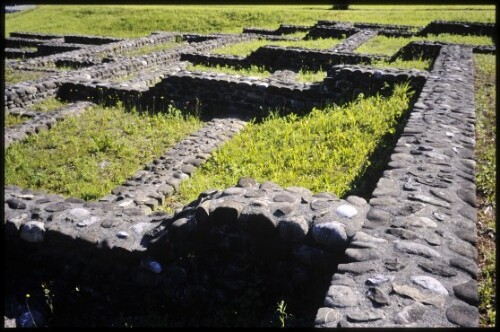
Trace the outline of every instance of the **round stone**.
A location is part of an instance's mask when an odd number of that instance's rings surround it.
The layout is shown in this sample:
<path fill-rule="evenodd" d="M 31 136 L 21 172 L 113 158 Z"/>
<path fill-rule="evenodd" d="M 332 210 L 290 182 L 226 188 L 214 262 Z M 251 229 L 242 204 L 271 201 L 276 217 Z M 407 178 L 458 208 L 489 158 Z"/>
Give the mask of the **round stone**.
<path fill-rule="evenodd" d="M 308 224 L 304 217 L 300 216 L 295 217 L 287 218 L 280 221 L 278 225 L 281 238 L 285 240 L 285 241 L 296 242 L 300 241 L 305 238 L 308 232 L 309 228 Z"/>
<path fill-rule="evenodd" d="M 332 308 L 339 307 L 352 307 L 357 305 L 357 298 L 355 293 L 351 287 L 340 285 L 331 285 L 328 290 L 326 297 L 324 301 L 324 305 Z"/>
<path fill-rule="evenodd" d="M 395 244 L 395 248 L 400 251 L 403 252 L 416 255 L 423 256 L 429 258 L 436 257 L 440 257 L 440 254 L 436 251 L 424 245 L 412 242 L 406 241 L 400 241 Z"/>
<path fill-rule="evenodd" d="M 457 285 L 453 286 L 453 290 L 456 296 L 459 298 L 472 305 L 477 306 L 480 302 L 477 284 L 477 281 L 473 280 L 468 280 L 470 281 Z"/>
<path fill-rule="evenodd" d="M 347 236 L 344 225 L 340 223 L 336 222 L 327 222 L 314 225 L 312 231 L 313 239 L 317 242 L 324 245 L 328 248 L 334 250 L 344 250 L 347 244 Z"/>
<path fill-rule="evenodd" d="M 81 219 L 85 218 L 90 215 L 90 211 L 86 210 L 88 209 L 80 208 L 74 208 L 70 210 L 69 211 L 70 216 L 75 217 L 73 218 Z"/>
<path fill-rule="evenodd" d="M 448 295 L 448 290 L 437 280 L 436 279 L 429 276 L 422 275 L 420 276 L 413 276 L 411 279 L 412 282 L 419 285 L 424 288 L 442 295 Z"/>
<path fill-rule="evenodd" d="M 350 205 L 343 204 L 338 207 L 337 206 L 336 213 L 339 215 L 343 217 L 351 218 L 355 216 L 358 212 L 357 209 Z"/>
<path fill-rule="evenodd" d="M 26 203 L 19 199 L 14 198 L 10 198 L 5 201 L 11 209 L 26 209 L 27 206 Z"/>
<path fill-rule="evenodd" d="M 28 242 L 35 243 L 39 243 L 44 241 L 45 228 L 43 222 L 35 221 L 29 221 L 21 227 L 20 234 L 20 238 Z"/>
<path fill-rule="evenodd" d="M 367 290 L 366 295 L 368 298 L 374 302 L 379 305 L 388 305 L 390 304 L 389 297 L 381 290 L 377 287 L 372 287 Z"/>
<path fill-rule="evenodd" d="M 459 305 L 455 305 L 449 307 L 446 311 L 446 316 L 449 321 L 462 327 L 478 327 L 479 320 L 479 316 L 478 309 L 472 306 Z"/>
<path fill-rule="evenodd" d="M 424 261 L 417 264 L 425 271 L 436 275 L 444 276 L 445 277 L 449 277 L 457 275 L 457 272 L 448 265 L 443 263 L 436 262 L 430 261 Z"/>
<path fill-rule="evenodd" d="M 424 315 L 426 308 L 424 305 L 419 302 L 416 302 L 412 304 L 412 305 L 404 307 L 403 310 L 396 314 L 395 320 L 396 324 L 406 325 L 409 324 L 414 323 L 421 319 Z"/>

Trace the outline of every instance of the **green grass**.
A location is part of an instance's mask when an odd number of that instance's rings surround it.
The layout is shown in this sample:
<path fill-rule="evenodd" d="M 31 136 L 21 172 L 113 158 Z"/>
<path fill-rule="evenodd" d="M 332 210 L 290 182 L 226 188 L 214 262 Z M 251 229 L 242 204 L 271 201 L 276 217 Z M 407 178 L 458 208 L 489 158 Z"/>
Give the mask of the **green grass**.
<path fill-rule="evenodd" d="M 295 47 L 315 49 L 320 49 L 322 50 L 332 48 L 343 40 L 342 39 L 330 38 L 320 38 L 316 39 L 295 41 L 283 41 L 261 40 L 255 40 L 242 42 L 218 48 L 213 50 L 212 53 L 229 55 L 246 56 L 261 47 L 268 45 L 272 45 L 284 47 Z"/>
<path fill-rule="evenodd" d="M 186 70 L 193 71 L 199 71 L 210 72 L 223 73 L 233 75 L 251 76 L 255 77 L 264 78 L 270 77 L 271 73 L 263 68 L 253 65 L 249 68 L 244 68 L 238 69 L 234 67 L 230 66 L 223 66 L 219 65 L 213 66 L 207 66 L 199 64 L 195 65 L 191 64 L 187 66 Z"/>
<path fill-rule="evenodd" d="M 5 122 L 4 124 L 5 128 L 9 128 L 20 124 L 23 123 L 31 117 L 23 116 L 21 116 L 9 114 L 7 114 L 5 118 Z"/>
<path fill-rule="evenodd" d="M 10 67 L 5 67 L 4 77 L 6 85 L 10 84 L 14 84 L 26 81 L 36 80 L 48 74 L 47 73 L 35 71 L 26 71 L 16 70 Z"/>
<path fill-rule="evenodd" d="M 354 51 L 358 53 L 369 54 L 392 55 L 409 43 L 415 41 L 420 41 L 424 40 L 429 41 L 439 41 L 443 42 L 467 44 L 478 45 L 494 45 L 492 38 L 484 36 L 463 36 L 448 34 L 441 34 L 437 35 L 429 35 L 426 37 L 398 37 L 376 36 L 367 41 Z"/>
<path fill-rule="evenodd" d="M 249 68 L 245 68 L 237 69 L 231 66 L 222 66 L 218 65 L 214 66 L 207 66 L 198 64 L 194 65 L 190 64 L 192 65 L 188 65 L 186 69 L 190 71 L 201 71 L 223 73 L 233 75 L 239 75 L 253 77 L 264 78 L 268 78 L 272 74 L 262 67 L 260 67 L 253 65 Z M 324 71 L 304 71 L 302 70 L 297 73 L 296 78 L 297 82 L 317 82 L 322 81 L 326 77 L 327 73 Z"/>
<path fill-rule="evenodd" d="M 66 103 L 61 101 L 58 99 L 54 97 L 50 97 L 40 102 L 34 104 L 34 105 L 28 108 L 31 110 L 37 112 L 49 112 L 61 107 L 62 107 L 67 104 Z"/>
<path fill-rule="evenodd" d="M 379 96 L 360 99 L 344 107 L 331 106 L 322 110 L 316 109 L 302 118 L 294 114 L 281 117 L 273 113 L 261 123 L 252 122 L 242 132 L 215 152 L 209 160 L 196 172 L 192 178 L 181 183 L 180 200 L 186 203 L 196 198 L 200 192 L 210 188 L 222 189 L 235 184 L 240 177 L 247 176 L 254 178 L 258 181 L 273 181 L 283 186 L 303 186 L 315 192 L 332 192 L 341 197 L 351 188 L 351 183 L 363 173 L 370 164 L 370 155 L 381 142 L 383 136 L 388 133 L 394 133 L 398 121 L 409 103 L 408 90 L 406 86 L 398 86 L 391 98 L 383 98 Z"/>
<path fill-rule="evenodd" d="M 407 60 L 397 59 L 393 62 L 383 61 L 385 60 L 378 61 L 374 61 L 370 66 L 377 68 L 389 68 L 406 69 L 431 70 L 432 61 L 428 59 L 412 60 Z"/>
<path fill-rule="evenodd" d="M 150 53 L 162 51 L 175 48 L 176 47 L 180 46 L 188 43 L 180 43 L 172 41 L 172 42 L 159 43 L 154 45 L 146 45 L 139 48 L 133 50 L 129 50 L 124 52 L 118 53 L 119 54 L 126 56 L 130 56 L 130 57 L 148 54 Z"/>
<path fill-rule="evenodd" d="M 41 5 L 30 11 L 5 15 L 5 36 L 14 31 L 25 31 L 62 34 L 85 34 L 124 37 L 136 37 L 149 35 L 153 31 L 173 31 L 202 33 L 219 32 L 241 33 L 244 27 L 255 27 L 276 29 L 281 24 L 313 25 L 319 20 L 332 20 L 346 22 L 358 22 L 423 26 L 434 20 L 441 20 L 445 18 L 452 21 L 495 22 L 495 5 L 484 6 L 467 5 L 451 6 L 438 5 L 402 6 L 374 6 L 352 5 L 349 10 L 331 10 L 331 5 L 304 5 L 289 6 L 264 5 L 218 6 L 214 5 L 204 6 L 184 6 L 162 5 L 152 6 L 138 5 L 134 6 L 126 5 Z"/>
<path fill-rule="evenodd" d="M 135 112 L 127 113 L 120 107 L 108 108 L 94 107 L 79 117 L 72 117 L 65 120 L 52 130 L 31 136 L 24 142 L 10 145 L 5 154 L 5 183 L 18 185 L 24 188 L 39 189 L 72 197 L 79 197 L 87 200 L 96 199 L 109 193 L 111 189 L 123 182 L 146 163 L 162 154 L 173 144 L 201 126 L 199 119 L 190 116 L 184 117 L 177 111 L 166 114 L 149 115 Z"/>
<path fill-rule="evenodd" d="M 478 197 L 478 233 L 496 229 L 495 217 L 496 213 L 496 98 L 496 69 L 495 56 L 476 54 L 474 58 L 475 68 L 475 85 L 476 91 L 475 95 L 476 107 L 476 150 L 475 148 L 477 167 L 476 181 Z M 494 238 L 485 236 L 478 239 L 480 273 L 478 277 L 479 285 L 479 291 L 481 302 L 479 306 L 481 326 L 495 326 L 496 315 L 496 246 Z"/>

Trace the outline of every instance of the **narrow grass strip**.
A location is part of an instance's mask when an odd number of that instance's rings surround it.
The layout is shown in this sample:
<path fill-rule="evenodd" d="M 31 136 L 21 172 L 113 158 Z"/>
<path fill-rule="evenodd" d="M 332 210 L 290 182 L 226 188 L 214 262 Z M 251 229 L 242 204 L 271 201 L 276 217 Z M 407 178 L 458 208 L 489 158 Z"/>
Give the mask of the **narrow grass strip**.
<path fill-rule="evenodd" d="M 201 126 L 200 120 L 190 116 L 183 116 L 176 110 L 168 114 L 149 115 L 135 112 L 126 113 L 122 107 L 105 108 L 101 107 L 94 107 L 77 118 L 68 118 L 49 131 L 29 137 L 25 142 L 13 144 L 5 151 L 5 183 L 32 189 L 38 189 L 67 196 L 83 198 L 87 200 L 96 199 L 109 193 L 111 189 L 120 184 L 137 171 L 145 164 L 158 157 L 178 141 Z"/>
<path fill-rule="evenodd" d="M 380 35 L 373 37 L 354 51 L 358 53 L 388 55 L 392 55 L 409 43 L 415 41 L 438 41 L 442 42 L 466 44 L 477 45 L 494 45 L 494 42 L 491 37 L 485 36 L 461 35 L 445 34 L 433 35 L 431 34 L 426 37 L 421 36 L 407 37 L 389 37 Z"/>
<path fill-rule="evenodd" d="M 346 106 L 330 106 L 323 109 L 313 109 L 307 116 L 299 117 L 294 114 L 282 117 L 273 113 L 261 123 L 252 122 L 238 135 L 218 150 L 213 155 L 192 178 L 181 183 L 180 200 L 186 203 L 196 198 L 200 192 L 212 188 L 222 189 L 235 184 L 240 177 L 249 176 L 261 182 L 271 180 L 283 186 L 303 186 L 315 192 L 327 191 L 341 196 L 349 190 L 352 182 L 364 172 L 370 164 L 370 155 L 382 141 L 385 134 L 393 134 L 402 114 L 409 106 L 408 85 L 397 87 L 390 99 L 377 96 L 358 100 Z"/>
<path fill-rule="evenodd" d="M 477 164 L 477 170 L 476 181 L 478 197 L 478 234 L 483 235 L 479 237 L 477 245 L 480 254 L 478 260 L 480 271 L 478 278 L 479 286 L 479 294 L 481 301 L 479 305 L 480 317 L 480 326 L 495 327 L 496 317 L 496 246 L 494 236 L 496 225 L 496 124 L 496 64 L 494 55 L 474 54 L 475 74 L 476 127 L 476 145 L 475 152 Z M 490 233 L 482 233 L 493 230 L 493 237 L 489 237 Z"/>
<path fill-rule="evenodd" d="M 22 82 L 34 80 L 38 79 L 48 74 L 47 73 L 34 71 L 23 71 L 14 69 L 10 67 L 5 67 L 4 77 L 5 83 L 6 85 L 10 85 Z"/>
<path fill-rule="evenodd" d="M 373 61 L 371 64 L 372 67 L 379 68 L 389 68 L 406 69 L 431 70 L 432 60 L 428 59 L 410 60 L 406 60 L 398 59 L 392 62 L 383 60 L 379 61 Z"/>
<path fill-rule="evenodd" d="M 246 56 L 261 47 L 268 45 L 272 45 L 286 47 L 295 47 L 324 50 L 332 48 L 341 42 L 344 39 L 332 38 L 321 38 L 317 39 L 292 41 L 256 40 L 242 42 L 214 49 L 212 53 L 216 54 L 220 54 L 242 56 Z"/>

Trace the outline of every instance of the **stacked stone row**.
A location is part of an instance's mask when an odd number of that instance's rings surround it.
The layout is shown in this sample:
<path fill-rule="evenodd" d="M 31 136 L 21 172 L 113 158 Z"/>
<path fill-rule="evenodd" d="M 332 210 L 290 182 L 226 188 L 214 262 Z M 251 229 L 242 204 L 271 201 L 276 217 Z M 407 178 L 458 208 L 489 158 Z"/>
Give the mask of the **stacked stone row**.
<path fill-rule="evenodd" d="M 373 238 L 360 230 L 369 207 L 365 199 L 355 196 L 349 196 L 345 199 L 340 199 L 331 193 L 325 192 L 314 194 L 304 187 L 290 187 L 284 188 L 271 181 L 259 183 L 253 178 L 244 177 L 239 179 L 237 185 L 221 190 L 211 189 L 200 194 L 199 198 L 186 206 L 171 218 L 167 219 L 156 228 L 150 231 L 151 237 L 150 256 L 160 261 L 167 253 L 165 246 L 184 247 L 182 240 L 197 232 L 206 232 L 209 228 L 224 225 L 231 225 L 241 228 L 243 232 L 256 240 L 264 249 L 261 253 L 267 258 L 272 257 L 277 260 L 292 256 L 306 269 L 330 271 L 343 253 L 348 243 L 371 241 Z"/>
<path fill-rule="evenodd" d="M 28 136 L 33 135 L 52 128 L 60 121 L 69 116 L 78 116 L 94 105 L 89 102 L 74 102 L 76 103 L 71 103 L 53 111 L 47 112 L 38 112 L 27 110 L 14 110 L 9 113 L 18 116 L 22 116 L 31 118 L 22 123 L 5 129 L 4 138 L 4 146 L 6 149 L 13 143 L 21 141 L 27 138 Z"/>
<path fill-rule="evenodd" d="M 176 49 L 158 52 L 117 62 L 106 63 L 86 68 L 64 72 L 49 77 L 27 82 L 23 82 L 6 87 L 4 99 L 6 109 L 27 107 L 35 103 L 55 95 L 64 81 L 75 81 L 82 78 L 89 80 L 97 78 L 103 79 L 137 72 L 145 68 L 157 65 L 157 66 L 169 64 L 180 60 L 180 53 L 187 51 L 202 52 L 231 43 L 235 43 L 244 40 L 249 40 L 256 37 L 251 35 L 237 36 L 231 35 L 191 45 L 182 46 Z"/>
<path fill-rule="evenodd" d="M 315 325 L 319 327 L 398 327 L 451 327 L 455 326 L 470 327 L 478 326 L 477 252 L 476 247 L 476 198 L 474 148 L 474 130 L 475 118 L 472 49 L 458 46 L 443 46 L 434 66 L 392 155 L 388 170 L 384 172 L 369 202 L 370 208 L 362 230 L 378 241 L 358 246 L 352 242 L 346 252 L 351 263 L 339 265 L 337 273 L 333 277 L 322 308 L 318 310 Z M 357 249 L 358 255 L 349 255 L 351 249 Z"/>
<path fill-rule="evenodd" d="M 361 45 L 377 35 L 379 31 L 373 30 L 363 30 L 359 32 L 352 35 L 345 40 L 331 49 L 337 52 L 352 52 Z"/>
<path fill-rule="evenodd" d="M 204 127 L 182 140 L 161 157 L 148 164 L 121 185 L 111 191 L 113 192 L 98 201 L 112 203 L 125 209 L 130 209 L 148 214 L 164 203 L 165 199 L 179 190 L 180 182 L 190 177 L 200 165 L 204 163 L 212 151 L 231 138 L 245 127 L 246 122 L 237 118 L 226 118 L 214 119 L 206 123 Z"/>

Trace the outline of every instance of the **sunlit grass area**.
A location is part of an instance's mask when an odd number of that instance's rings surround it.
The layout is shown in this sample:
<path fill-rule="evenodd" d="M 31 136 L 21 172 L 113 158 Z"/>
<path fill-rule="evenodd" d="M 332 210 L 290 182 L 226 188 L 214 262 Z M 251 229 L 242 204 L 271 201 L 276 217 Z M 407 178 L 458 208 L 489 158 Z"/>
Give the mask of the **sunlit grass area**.
<path fill-rule="evenodd" d="M 429 41 L 438 41 L 442 42 L 466 44 L 477 45 L 494 45 L 492 38 L 484 36 L 473 36 L 469 35 L 465 36 L 448 34 L 441 34 L 437 35 L 430 35 L 426 37 L 398 37 L 376 36 L 367 41 L 354 51 L 358 53 L 388 55 L 392 55 L 398 51 L 401 48 L 413 41 L 420 41 L 424 40 Z"/>
<path fill-rule="evenodd" d="M 214 49 L 212 53 L 217 54 L 221 54 L 243 56 L 243 57 L 248 55 L 262 46 L 271 45 L 286 47 L 295 47 L 315 49 L 319 49 L 323 50 L 332 48 L 343 40 L 342 39 L 332 38 L 319 38 L 317 39 L 295 41 L 286 41 L 264 40 L 255 40 L 242 42 L 226 46 L 216 49 Z"/>
<path fill-rule="evenodd" d="M 95 106 L 79 117 L 69 117 L 51 130 L 30 136 L 26 141 L 10 145 L 5 154 L 5 183 L 18 185 L 24 188 L 39 189 L 47 192 L 58 193 L 66 196 L 83 198 L 87 200 L 96 199 L 105 195 L 140 169 L 142 165 L 159 156 L 175 143 L 200 127 L 201 123 L 196 117 L 184 116 L 178 111 L 151 115 L 135 112 L 125 112 L 123 107 L 104 108 Z"/>

